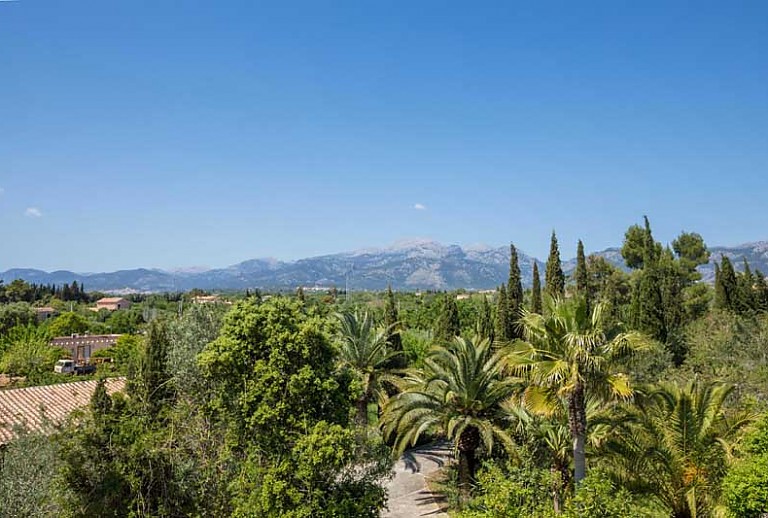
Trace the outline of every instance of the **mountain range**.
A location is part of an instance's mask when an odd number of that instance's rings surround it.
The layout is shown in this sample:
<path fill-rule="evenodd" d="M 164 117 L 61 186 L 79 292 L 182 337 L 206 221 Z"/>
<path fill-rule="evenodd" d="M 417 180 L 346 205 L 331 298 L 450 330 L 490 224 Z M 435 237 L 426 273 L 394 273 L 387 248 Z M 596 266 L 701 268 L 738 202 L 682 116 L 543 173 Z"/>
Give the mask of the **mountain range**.
<path fill-rule="evenodd" d="M 144 268 L 103 273 L 76 273 L 69 271 L 46 272 L 34 269 L 11 269 L 0 273 L 0 280 L 6 283 L 18 278 L 41 284 L 83 283 L 86 290 L 122 293 L 176 291 L 197 288 L 207 290 L 240 290 L 256 288 L 278 290 L 292 290 L 299 286 L 348 288 L 352 290 L 382 290 L 389 284 L 396 290 L 491 289 L 506 281 L 509 268 L 509 247 L 470 246 L 446 245 L 430 240 L 412 240 L 400 242 L 385 248 L 374 248 L 288 261 L 269 259 L 252 259 L 224 268 L 215 269 L 193 268 L 170 271 Z M 752 268 L 768 273 L 768 240 L 731 247 L 712 246 L 710 263 L 700 267 L 703 279 L 711 283 L 714 278 L 714 262 L 726 255 L 740 268 L 744 257 Z M 543 262 L 518 250 L 520 268 L 524 284 L 531 284 L 533 261 L 538 262 L 543 277 Z M 610 248 L 596 253 L 619 267 L 625 268 L 619 248 Z M 563 262 L 563 269 L 569 274 L 575 267 L 575 259 Z"/>

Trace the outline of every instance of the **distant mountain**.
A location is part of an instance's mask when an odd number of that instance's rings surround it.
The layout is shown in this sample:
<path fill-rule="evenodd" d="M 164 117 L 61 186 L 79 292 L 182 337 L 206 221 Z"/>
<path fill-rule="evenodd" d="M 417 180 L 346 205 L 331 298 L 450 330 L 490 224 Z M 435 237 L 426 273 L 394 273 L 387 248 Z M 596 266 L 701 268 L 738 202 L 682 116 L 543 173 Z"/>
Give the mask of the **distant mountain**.
<path fill-rule="evenodd" d="M 399 290 L 492 289 L 508 279 L 509 247 L 500 247 L 444 245 L 430 240 L 412 240 L 397 243 L 387 248 L 374 248 L 291 261 L 281 261 L 273 259 L 252 259 L 226 268 L 216 269 L 195 268 L 166 271 L 155 269 L 122 270 L 117 272 L 80 274 L 67 271 L 46 272 L 32 269 L 14 269 L 0 273 L 0 279 L 6 283 L 18 278 L 34 283 L 59 284 L 75 281 L 85 284 L 85 289 L 125 293 L 188 290 L 194 288 L 210 290 L 243 290 L 247 288 L 280 289 L 294 289 L 298 286 L 310 286 L 343 288 L 348 284 L 350 290 L 382 290 L 389 284 Z M 748 260 L 752 268 L 768 273 L 768 242 L 764 241 L 732 247 L 711 247 L 713 261 L 726 255 L 741 269 L 742 257 Z M 543 276 L 543 263 L 518 250 L 523 283 L 529 286 L 531 282 L 533 261 L 538 261 Z M 610 248 L 597 253 L 619 267 L 624 268 L 619 248 Z M 714 267 L 711 261 L 700 269 L 706 282 L 714 279 Z M 569 273 L 575 268 L 575 258 L 563 263 L 564 272 Z"/>

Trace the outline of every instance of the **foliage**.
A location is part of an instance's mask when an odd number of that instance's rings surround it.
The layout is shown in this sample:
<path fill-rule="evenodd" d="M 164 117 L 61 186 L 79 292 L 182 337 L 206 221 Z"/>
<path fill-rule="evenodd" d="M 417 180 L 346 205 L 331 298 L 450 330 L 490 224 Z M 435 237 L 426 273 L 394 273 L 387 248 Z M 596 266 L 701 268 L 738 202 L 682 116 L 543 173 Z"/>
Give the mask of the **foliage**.
<path fill-rule="evenodd" d="M 750 422 L 749 416 L 727 416 L 724 411 L 724 404 L 732 389 L 729 385 L 692 381 L 683 386 L 666 383 L 650 390 L 633 405 L 626 405 L 616 421 L 622 424 L 616 429 L 615 437 L 606 446 L 610 461 L 606 465 L 622 484 L 632 490 L 652 496 L 673 516 L 683 518 L 709 515 L 716 509 L 721 481 L 726 472 L 728 457 L 741 429 Z"/>
<path fill-rule="evenodd" d="M 338 339 L 339 343 L 339 361 L 342 368 L 349 369 L 359 386 L 359 394 L 356 399 L 357 415 L 358 422 L 364 426 L 368 424 L 368 404 L 372 402 L 383 403 L 387 398 L 387 393 L 383 382 L 393 377 L 389 375 L 388 365 L 392 358 L 402 353 L 392 350 L 388 341 L 392 328 L 375 328 L 372 319 L 367 312 L 361 316 L 349 313 L 344 313 L 337 316 L 339 323 Z"/>
<path fill-rule="evenodd" d="M 59 464 L 56 446 L 43 433 L 21 433 L 0 451 L 0 518 L 35 518 L 43 516 L 57 516 L 61 511 L 57 505 L 58 493 L 55 478 Z"/>
<path fill-rule="evenodd" d="M 508 339 L 520 338 L 517 322 L 523 308 L 523 295 L 522 280 L 518 260 L 518 256 L 516 248 L 511 243 L 510 248 L 510 269 L 507 287 L 508 320 L 507 324 L 508 328 L 506 335 Z"/>
<path fill-rule="evenodd" d="M 533 270 L 532 274 L 533 278 L 532 282 L 530 312 L 541 314 L 543 309 L 541 285 L 538 264 L 534 259 L 533 264 Z"/>
<path fill-rule="evenodd" d="M 0 304 L 0 336 L 5 334 L 12 328 L 16 326 L 26 326 L 34 324 L 36 320 L 36 314 L 29 304 L 24 302 L 17 302 L 8 304 Z"/>
<path fill-rule="evenodd" d="M 533 408 L 540 408 L 548 411 L 566 401 L 570 432 L 573 440 L 574 468 L 574 479 L 577 485 L 586 473 L 585 445 L 587 430 L 586 400 L 591 395 L 604 399 L 630 397 L 632 392 L 627 375 L 614 370 L 617 362 L 633 353 L 651 347 L 642 335 L 634 332 L 622 333 L 605 328 L 604 305 L 598 304 L 589 312 L 584 298 L 564 300 L 547 298 L 546 316 L 525 312 L 521 321 L 527 342 L 518 342 L 510 348 L 507 361 L 513 372 L 526 377 L 531 381 L 525 395 Z"/>
<path fill-rule="evenodd" d="M 732 516 L 740 518 L 758 518 L 768 512 L 768 415 L 764 415 L 757 425 L 744 440 L 743 453 L 738 463 L 732 468 L 723 481 L 723 501 Z"/>
<path fill-rule="evenodd" d="M 502 404 L 512 396 L 518 386 L 518 381 L 503 375 L 503 356 L 487 341 L 476 342 L 466 338 L 456 338 L 444 347 L 436 347 L 425 361 L 423 369 L 411 371 L 406 378 L 403 391 L 389 400 L 384 408 L 382 422 L 385 435 L 395 438 L 395 450 L 401 452 L 409 445 L 415 444 L 421 435 L 427 433 L 442 434 L 452 442 L 458 453 L 460 486 L 466 494 L 476 469 L 476 452 L 483 445 L 489 453 L 497 440 L 507 447 L 511 447 L 511 438 L 501 424 L 503 417 Z"/>
<path fill-rule="evenodd" d="M 588 288 L 588 274 L 583 242 L 579 239 L 577 247 L 577 262 L 574 276 L 576 291 L 579 295 L 585 297 L 588 303 L 590 299 L 590 294 Z"/>
<path fill-rule="evenodd" d="M 54 365 L 59 359 L 69 357 L 69 352 L 59 348 L 50 346 L 48 342 L 48 335 L 43 329 L 29 325 L 22 327 L 15 327 L 4 337 L 5 351 L 0 359 L 0 372 L 14 376 L 23 376 L 33 379 L 44 378 L 53 371 Z"/>
<path fill-rule="evenodd" d="M 83 316 L 74 312 L 66 312 L 57 317 L 49 324 L 48 329 L 51 336 L 69 336 L 73 334 L 82 334 L 89 330 L 90 322 Z"/>
<path fill-rule="evenodd" d="M 265 465 L 256 453 L 247 459 L 241 476 L 234 482 L 235 506 L 234 517 L 283 517 L 287 518 L 358 517 L 378 517 L 380 510 L 386 503 L 386 493 L 378 483 L 389 474 L 391 467 L 389 451 L 380 441 L 366 439 L 343 427 L 319 421 L 304 435 L 299 438 L 287 456 L 275 464 Z"/>
<path fill-rule="evenodd" d="M 510 327 L 510 321 L 511 317 L 509 313 L 509 307 L 506 287 L 503 283 L 498 289 L 497 296 L 497 308 L 495 326 L 495 332 L 494 336 L 496 340 L 503 342 L 509 341 L 510 337 L 509 333 Z"/>
<path fill-rule="evenodd" d="M 346 424 L 349 412 L 349 395 L 344 385 L 349 380 L 335 376 L 334 350 L 321 328 L 321 323 L 304 315 L 298 302 L 282 298 L 274 298 L 262 304 L 250 299 L 236 303 L 225 318 L 219 337 L 200 353 L 199 360 L 203 376 L 215 384 L 212 404 L 229 424 L 233 445 L 240 449 L 248 445 L 278 454 L 290 446 L 293 436 L 306 430 L 308 424 L 322 420 L 334 424 Z"/>
<path fill-rule="evenodd" d="M 545 292 L 551 297 L 562 297 L 565 293 L 565 277 L 562 269 L 560 256 L 557 238 L 553 230 L 551 238 L 550 250 L 545 269 Z"/>
<path fill-rule="evenodd" d="M 768 359 L 765 345 L 768 341 L 768 316 L 760 315 L 753 317 L 737 315 L 726 311 L 712 311 L 705 317 L 689 325 L 685 331 L 685 339 L 689 349 L 686 360 L 677 374 L 677 378 L 690 379 L 697 376 L 704 381 L 722 380 L 734 386 L 733 398 L 735 402 L 747 403 L 752 400 L 765 409 L 768 404 Z"/>
<path fill-rule="evenodd" d="M 461 331 L 461 325 L 458 308 L 455 295 L 451 293 L 445 293 L 443 300 L 443 304 L 442 309 L 435 324 L 434 335 L 436 343 L 444 343 L 452 341 L 455 337 L 460 335 Z"/>
<path fill-rule="evenodd" d="M 432 332 L 428 330 L 412 329 L 408 329 L 402 332 L 402 340 L 404 352 L 409 366 L 416 367 L 421 367 L 434 341 Z"/>

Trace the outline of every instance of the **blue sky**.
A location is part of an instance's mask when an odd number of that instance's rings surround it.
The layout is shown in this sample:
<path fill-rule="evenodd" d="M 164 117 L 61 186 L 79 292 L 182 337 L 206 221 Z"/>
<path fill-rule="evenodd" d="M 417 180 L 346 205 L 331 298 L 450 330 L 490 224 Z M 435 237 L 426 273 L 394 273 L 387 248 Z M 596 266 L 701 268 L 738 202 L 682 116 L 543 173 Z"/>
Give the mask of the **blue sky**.
<path fill-rule="evenodd" d="M 625 228 L 649 214 L 657 238 L 668 242 L 682 229 L 699 231 L 709 244 L 732 244 L 768 238 L 768 58 L 768 2 L 569 2 L 453 2 L 439 1 L 335 2 L 22 0 L 0 4 L 0 270 L 16 267 L 94 271 L 139 267 L 223 266 L 254 257 L 294 258 L 391 243 L 403 238 L 428 237 L 448 243 L 501 245 L 513 241 L 526 252 L 545 257 L 552 228 L 557 230 L 564 256 L 571 256 L 580 237 L 589 251 L 620 244 Z"/>

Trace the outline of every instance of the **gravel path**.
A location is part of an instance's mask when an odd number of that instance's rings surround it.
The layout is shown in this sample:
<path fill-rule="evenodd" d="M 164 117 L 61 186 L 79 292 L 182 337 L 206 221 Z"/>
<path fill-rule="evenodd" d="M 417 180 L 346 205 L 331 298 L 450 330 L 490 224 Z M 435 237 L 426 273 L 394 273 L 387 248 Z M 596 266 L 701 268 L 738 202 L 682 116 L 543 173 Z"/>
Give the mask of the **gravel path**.
<path fill-rule="evenodd" d="M 382 518 L 412 518 L 417 517 L 446 518 L 449 516 L 441 511 L 437 503 L 441 497 L 427 490 L 425 477 L 437 471 L 451 459 L 452 453 L 449 445 L 445 444 L 421 446 L 406 452 L 396 464 L 394 469 L 395 475 L 387 484 L 389 491 L 388 511 L 382 513 Z"/>

